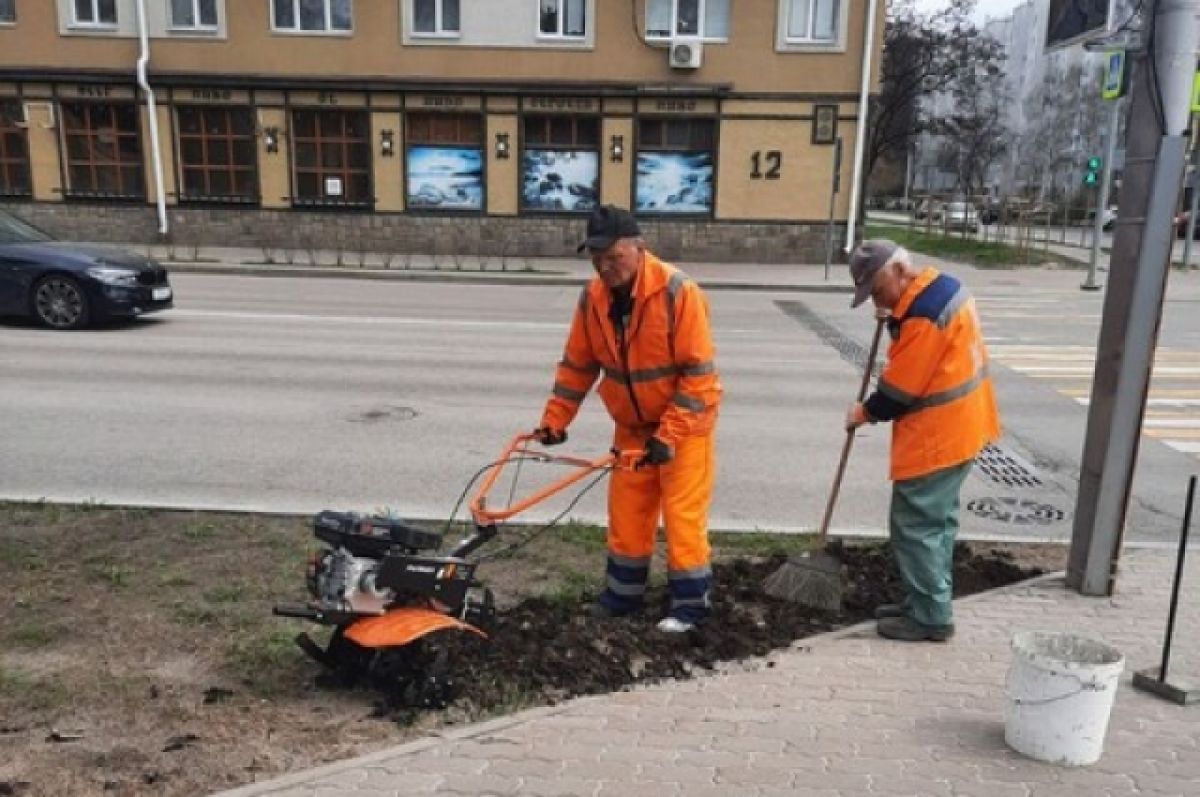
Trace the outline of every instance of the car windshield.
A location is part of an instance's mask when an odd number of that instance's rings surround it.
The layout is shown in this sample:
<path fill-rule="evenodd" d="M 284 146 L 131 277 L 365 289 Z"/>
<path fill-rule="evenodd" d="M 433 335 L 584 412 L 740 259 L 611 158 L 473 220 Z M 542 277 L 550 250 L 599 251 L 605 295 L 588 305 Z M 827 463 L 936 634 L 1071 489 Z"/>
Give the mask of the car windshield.
<path fill-rule="evenodd" d="M 49 236 L 33 227 L 7 214 L 0 212 L 0 244 L 11 244 L 45 242 L 53 240 Z"/>

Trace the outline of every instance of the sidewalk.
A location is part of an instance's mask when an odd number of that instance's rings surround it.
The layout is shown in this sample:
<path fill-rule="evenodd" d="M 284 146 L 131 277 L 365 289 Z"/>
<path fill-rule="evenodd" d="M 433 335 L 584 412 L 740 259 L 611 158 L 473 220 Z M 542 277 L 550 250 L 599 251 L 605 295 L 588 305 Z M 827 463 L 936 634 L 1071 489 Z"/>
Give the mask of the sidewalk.
<path fill-rule="evenodd" d="M 1083 598 L 1066 589 L 1055 575 L 957 602 L 958 636 L 947 645 L 884 642 L 869 624 L 810 639 L 747 667 L 734 666 L 719 674 L 576 701 L 446 733 L 367 756 L 224 793 L 224 797 L 379 797 L 410 794 L 667 795 L 951 795 L 1001 797 L 1079 795 L 1195 794 L 1200 774 L 1200 707 L 1176 707 L 1130 687 L 1132 671 L 1157 665 L 1175 552 L 1142 550 L 1124 555 L 1118 595 L 1112 599 Z M 1091 768 L 1073 769 L 1038 763 L 1011 752 L 1003 742 L 1005 682 L 1012 633 L 1025 629 L 1069 630 L 1104 638 L 1127 656 L 1102 760 Z M 1200 566 L 1189 566 L 1175 636 L 1172 682 L 1200 676 L 1200 613 L 1196 599 Z"/>

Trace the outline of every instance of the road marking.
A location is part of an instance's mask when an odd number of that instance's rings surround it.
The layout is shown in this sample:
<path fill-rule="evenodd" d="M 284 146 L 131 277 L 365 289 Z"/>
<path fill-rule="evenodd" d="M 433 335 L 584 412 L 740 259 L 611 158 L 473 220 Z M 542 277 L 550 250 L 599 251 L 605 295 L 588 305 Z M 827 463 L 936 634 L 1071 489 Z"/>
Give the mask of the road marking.
<path fill-rule="evenodd" d="M 260 313 L 175 309 L 170 312 L 172 317 L 186 317 L 249 320 L 358 324 L 367 325 L 428 326 L 467 328 L 546 329 L 565 330 L 569 327 L 565 323 L 504 320 L 493 321 L 452 319 L 398 317 L 309 315 L 285 313 Z"/>

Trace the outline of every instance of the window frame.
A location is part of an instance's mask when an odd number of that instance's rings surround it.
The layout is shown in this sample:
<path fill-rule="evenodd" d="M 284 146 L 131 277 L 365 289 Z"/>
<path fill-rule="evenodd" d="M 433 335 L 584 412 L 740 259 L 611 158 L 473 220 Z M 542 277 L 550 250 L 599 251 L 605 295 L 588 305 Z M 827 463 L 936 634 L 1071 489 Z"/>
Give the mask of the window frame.
<path fill-rule="evenodd" d="M 0 27 L 16 26 L 18 20 L 17 13 L 16 0 L 10 0 L 12 7 L 11 19 L 0 16 Z"/>
<path fill-rule="evenodd" d="M 719 118 L 709 115 L 668 116 L 656 114 L 636 117 L 634 128 L 635 146 L 633 150 L 633 178 L 631 182 L 631 207 L 638 216 L 655 218 L 710 219 L 715 218 L 717 198 L 717 182 L 719 170 L 718 156 L 719 150 Z M 638 208 L 639 177 L 637 172 L 639 156 L 643 153 L 674 153 L 686 154 L 708 152 L 712 162 L 712 192 L 708 211 L 668 211 Z M 702 124 L 708 127 L 707 138 L 707 147 L 696 147 L 691 144 L 675 145 L 668 143 L 668 125 L 686 123 L 690 129 Z M 661 142 L 647 146 L 643 123 L 652 123 L 662 125 L 659 138 Z"/>
<path fill-rule="evenodd" d="M 666 0 L 670 5 L 670 32 L 666 35 L 652 34 L 649 27 L 650 17 L 650 10 L 653 0 L 646 0 L 643 23 L 643 30 L 646 41 L 653 44 L 667 44 L 679 38 L 697 39 L 704 43 L 728 43 L 730 34 L 723 36 L 712 36 L 707 33 L 707 6 L 708 0 L 697 0 L 698 6 L 699 34 L 678 34 L 678 10 L 679 0 Z M 728 27 L 732 32 L 733 18 L 733 0 L 728 0 Z"/>
<path fill-rule="evenodd" d="M 257 205 L 261 204 L 261 183 L 255 115 L 253 105 L 220 105 L 186 104 L 175 106 L 174 113 L 177 175 L 177 198 L 181 204 L 196 205 L 236 205 L 240 206 Z M 228 114 L 238 112 L 247 114 L 251 125 L 250 133 L 238 136 L 232 132 L 217 135 L 184 133 L 180 113 L 195 112 L 201 114 L 201 127 L 203 128 L 204 114 L 212 112 L 224 112 Z M 211 192 L 204 194 L 194 194 L 187 191 L 187 175 L 189 171 L 205 171 L 206 184 L 212 185 L 208 173 L 215 171 L 224 171 L 228 173 L 249 172 L 252 191 L 248 194 L 235 194 L 219 195 Z M 208 142 L 214 139 L 224 141 L 229 148 L 229 164 L 213 164 L 208 159 Z M 187 163 L 184 156 L 184 140 L 199 139 L 205 154 L 204 164 Z M 252 155 L 249 165 L 233 164 L 234 143 L 239 142 L 249 142 Z M 230 124 L 226 129 L 233 130 Z"/>
<path fill-rule="evenodd" d="M 462 4 L 459 0 L 459 26 L 457 30 L 448 30 L 444 28 L 444 0 L 432 0 L 435 4 L 435 31 L 420 31 L 416 29 L 416 0 L 407 0 L 408 18 L 408 33 L 410 37 L 422 39 L 460 39 L 462 35 Z"/>
<path fill-rule="evenodd" d="M 355 34 L 355 25 L 354 0 L 345 0 L 349 3 L 350 17 L 350 27 L 346 29 L 332 27 L 333 15 L 332 5 L 335 0 L 322 0 L 325 13 L 325 27 L 321 29 L 305 29 L 301 27 L 300 0 L 267 0 L 271 26 L 271 32 L 278 35 L 293 36 L 318 36 L 349 37 Z M 293 10 L 294 27 L 278 27 L 276 20 L 276 3 L 290 2 Z"/>
<path fill-rule="evenodd" d="M 566 24 L 566 5 L 573 0 L 555 0 L 558 9 L 557 16 L 557 31 L 553 33 L 548 33 L 542 30 L 541 21 L 541 5 L 544 0 L 534 0 L 535 22 L 535 37 L 539 40 L 555 42 L 583 42 L 587 40 L 588 34 L 588 22 L 589 0 L 579 0 L 582 4 L 582 9 L 584 28 L 582 33 L 576 34 L 568 34 L 563 31 Z"/>
<path fill-rule="evenodd" d="M 518 192 L 518 205 L 521 214 L 562 217 L 587 215 L 601 204 L 604 168 L 603 129 L 603 116 L 599 114 L 584 113 L 576 114 L 538 112 L 525 114 L 520 117 L 519 135 L 520 141 L 518 165 L 520 188 Z M 555 210 L 532 207 L 527 203 L 524 193 L 524 157 L 529 150 L 568 152 L 594 151 L 597 156 L 597 194 L 594 207 L 580 210 Z M 570 120 L 573 141 L 569 143 L 556 143 L 551 141 L 552 131 L 550 127 L 555 119 Z M 530 144 L 529 127 L 535 119 L 546 125 L 550 134 L 545 142 Z M 579 141 L 579 129 L 581 123 L 595 124 L 595 142 L 593 147 L 582 146 Z"/>
<path fill-rule="evenodd" d="M 181 24 L 174 19 L 174 5 L 172 0 L 165 0 L 168 5 L 168 30 L 174 32 L 197 33 L 216 33 L 220 30 L 222 6 L 221 0 L 212 0 L 216 19 L 212 24 L 201 23 L 200 5 L 205 0 L 190 0 L 192 7 L 195 22 L 191 25 Z"/>
<path fill-rule="evenodd" d="M 109 22 L 100 20 L 100 0 L 89 0 L 93 15 L 92 21 L 80 20 L 78 16 L 78 5 L 76 0 L 71 0 L 71 27 L 79 29 L 108 30 L 116 30 L 120 24 L 120 4 L 118 0 L 114 0 L 113 7 L 113 20 Z"/>
<path fill-rule="evenodd" d="M 63 193 L 65 198 L 89 200 L 99 199 L 125 201 L 144 201 L 148 195 L 146 183 L 145 150 L 142 138 L 140 106 L 133 100 L 98 101 L 86 100 L 60 101 L 57 110 L 58 114 L 63 173 L 65 178 Z M 110 107 L 110 117 L 115 121 L 117 108 L 131 108 L 135 119 L 133 131 L 121 132 L 118 128 L 92 127 L 93 116 L 91 111 L 87 111 L 88 125 L 82 132 L 70 129 L 70 116 L 67 107 L 92 108 Z M 91 151 L 86 161 L 72 158 L 70 141 L 71 135 L 100 139 L 102 130 L 115 130 L 117 159 L 115 163 L 107 164 L 97 160 Z M 96 187 L 96 176 L 100 168 L 113 168 L 117 170 L 118 183 L 124 185 L 124 170 L 135 170 L 137 192 L 133 193 L 103 191 Z M 81 189 L 73 183 L 72 168 L 80 165 L 90 167 L 93 186 Z M 133 139 L 137 145 L 137 161 L 120 159 L 120 138 Z"/>
<path fill-rule="evenodd" d="M 290 145 L 291 205 L 295 208 L 309 210 L 318 209 L 373 210 L 375 205 L 374 158 L 372 147 L 370 111 L 366 108 L 339 108 L 302 106 L 290 108 L 288 114 Z M 360 199 L 341 199 L 324 197 L 324 189 L 321 197 L 300 197 L 300 173 L 316 173 L 319 185 L 323 186 L 328 176 L 340 176 L 344 186 L 349 185 L 351 175 L 362 174 L 366 177 L 366 196 Z M 321 114 L 359 115 L 365 121 L 364 137 L 354 138 L 343 135 L 326 138 L 321 131 Z M 341 145 L 343 157 L 349 155 L 349 145 L 360 142 L 366 155 L 366 165 L 362 167 L 352 166 L 349 157 L 344 157 L 341 167 L 326 167 L 322 161 L 325 145 Z M 296 116 L 300 113 L 313 113 L 314 137 L 300 136 L 297 132 Z M 301 143 L 313 146 L 317 155 L 316 165 L 300 167 L 297 153 Z"/>
<path fill-rule="evenodd" d="M 834 18 L 835 28 L 833 38 L 827 40 L 794 38 L 788 36 L 790 24 L 793 0 L 778 0 L 776 27 L 776 53 L 825 53 L 846 52 L 848 44 L 847 30 L 849 23 L 849 0 L 836 0 L 838 6 Z"/>
<path fill-rule="evenodd" d="M 816 15 L 812 13 L 817 4 L 823 0 L 802 0 L 808 4 L 809 12 L 808 26 L 809 36 L 797 37 L 791 34 L 791 22 L 798 0 L 784 0 L 783 35 L 784 42 L 789 45 L 807 45 L 830 46 L 837 44 L 840 40 L 842 24 L 841 18 L 842 8 L 845 0 L 824 0 L 837 4 L 833 14 L 834 28 L 831 38 L 816 38 L 812 33 L 816 24 Z"/>
<path fill-rule="evenodd" d="M 15 107 L 20 116 L 24 117 L 26 113 L 23 101 L 18 97 L 0 97 L 0 198 L 17 199 L 32 197 L 32 167 L 28 129 L 24 122 L 16 121 L 10 126 L 4 124 L 5 115 L 2 108 L 7 104 Z M 17 187 L 9 183 L 8 175 L 10 167 L 24 167 L 25 185 Z M 21 142 L 21 149 L 14 153 L 8 151 L 6 143 L 14 132 Z"/>

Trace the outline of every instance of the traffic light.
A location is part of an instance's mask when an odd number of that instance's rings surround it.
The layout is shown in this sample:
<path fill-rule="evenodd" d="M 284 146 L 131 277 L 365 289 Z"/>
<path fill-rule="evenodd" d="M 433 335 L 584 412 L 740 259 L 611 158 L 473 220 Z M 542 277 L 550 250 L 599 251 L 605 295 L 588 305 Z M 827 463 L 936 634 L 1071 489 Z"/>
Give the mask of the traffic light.
<path fill-rule="evenodd" d="M 1087 160 L 1084 176 L 1084 184 L 1087 186 L 1095 186 L 1099 184 L 1100 180 L 1102 165 L 1102 158 L 1094 156 Z"/>

